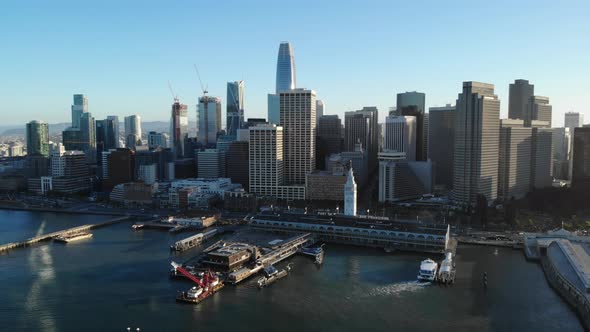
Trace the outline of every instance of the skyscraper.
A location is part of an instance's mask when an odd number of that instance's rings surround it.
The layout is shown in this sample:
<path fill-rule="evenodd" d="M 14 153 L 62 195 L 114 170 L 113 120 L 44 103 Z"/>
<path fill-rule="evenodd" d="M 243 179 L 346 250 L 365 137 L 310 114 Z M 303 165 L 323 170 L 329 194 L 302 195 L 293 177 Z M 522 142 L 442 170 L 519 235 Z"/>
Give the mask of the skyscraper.
<path fill-rule="evenodd" d="M 242 128 L 244 123 L 244 81 L 237 81 L 233 82 L 227 82 L 227 104 L 226 113 L 227 117 L 226 122 L 226 128 L 227 126 L 226 134 L 231 136 L 236 137 L 237 133 L 237 130 Z"/>
<path fill-rule="evenodd" d="M 509 106 L 508 110 L 510 119 L 519 119 L 526 120 L 525 116 L 527 112 L 527 105 L 534 94 L 534 85 L 530 84 L 528 80 L 518 79 L 509 85 Z"/>
<path fill-rule="evenodd" d="M 443 107 L 433 107 L 429 108 L 428 145 L 428 157 L 433 163 L 435 178 L 436 185 L 443 185 L 451 190 L 453 181 L 453 157 L 454 153 L 455 121 L 456 112 L 455 107 L 448 104 Z"/>
<path fill-rule="evenodd" d="M 315 169 L 316 137 L 316 123 L 317 123 L 315 110 L 316 104 L 316 94 L 313 90 L 298 89 L 280 92 L 280 113 L 281 125 L 284 131 L 285 183 L 288 185 L 301 185 L 305 184 L 305 175 Z"/>
<path fill-rule="evenodd" d="M 319 100 L 316 100 L 316 116 L 319 126 L 319 122 L 320 118 L 324 115 L 325 106 L 325 103 L 321 100 L 317 99 Z"/>
<path fill-rule="evenodd" d="M 204 147 L 214 147 L 217 141 L 217 137 L 221 129 L 221 99 L 217 97 L 205 96 L 199 98 L 199 103 L 197 107 L 198 119 L 198 130 L 197 134 L 198 140 Z"/>
<path fill-rule="evenodd" d="M 296 76 L 295 63 L 294 52 L 293 48 L 289 42 L 282 42 L 279 48 L 277 61 L 276 82 L 276 93 L 278 93 L 296 88 Z"/>
<path fill-rule="evenodd" d="M 185 139 L 188 138 L 188 109 L 187 105 L 180 104 L 179 100 L 175 98 L 171 111 L 170 132 L 172 142 L 171 146 L 177 158 L 183 158 L 185 155 Z"/>
<path fill-rule="evenodd" d="M 294 52 L 292 46 L 287 42 L 280 43 L 277 60 L 276 81 L 275 94 L 268 94 L 268 122 L 274 124 L 280 124 L 280 118 L 279 93 L 285 91 L 296 88 L 296 76 L 294 56 Z"/>
<path fill-rule="evenodd" d="M 498 197 L 508 200 L 513 197 L 517 199 L 524 197 L 530 189 L 531 178 L 532 139 L 532 128 L 528 127 L 524 127 L 524 120 L 519 120 L 508 119 L 506 120 L 501 120 L 499 148 Z"/>
<path fill-rule="evenodd" d="M 583 119 L 583 114 L 576 112 L 567 112 L 566 114 L 565 112 L 564 126 L 568 128 L 570 128 L 570 132 L 575 128 L 579 127 L 583 127 L 584 122 Z"/>
<path fill-rule="evenodd" d="M 590 185 L 590 127 L 578 127 L 574 129 L 573 140 L 573 151 L 572 182 L 572 186 Z"/>
<path fill-rule="evenodd" d="M 279 195 L 279 187 L 283 185 L 284 156 L 283 153 L 283 128 L 272 124 L 261 124 L 249 128 L 249 170 L 250 192 L 262 196 L 272 197 Z"/>
<path fill-rule="evenodd" d="M 125 125 L 125 137 L 126 147 L 130 149 L 135 149 L 136 146 L 141 145 L 142 130 L 141 127 L 141 117 L 138 115 L 132 115 L 124 117 Z"/>
<path fill-rule="evenodd" d="M 338 115 L 324 115 L 318 119 L 316 150 L 316 169 L 325 169 L 326 161 L 325 159 L 332 154 L 341 152 L 342 148 L 342 123 Z"/>
<path fill-rule="evenodd" d="M 549 98 L 541 96 L 532 96 L 529 100 L 527 106 L 525 115 L 523 119 L 525 122 L 525 126 L 530 127 L 533 121 L 544 121 L 548 122 L 548 127 L 551 128 L 552 114 L 552 107 L 549 103 Z"/>
<path fill-rule="evenodd" d="M 103 157 L 102 159 L 103 152 L 108 151 L 112 149 L 116 149 L 118 142 L 118 135 L 114 120 L 111 118 L 113 117 L 102 120 L 96 120 L 96 138 L 97 162 L 99 166 L 100 173 L 104 169 L 103 164 Z M 104 176 L 103 173 L 99 175 Z"/>
<path fill-rule="evenodd" d="M 474 205 L 478 194 L 484 195 L 488 201 L 496 199 L 497 195 L 497 188 L 499 144 L 499 119 L 500 101 L 494 93 L 494 85 L 480 82 L 463 82 L 463 92 L 458 95 L 456 107 L 453 185 L 453 200 Z"/>
<path fill-rule="evenodd" d="M 385 128 L 384 151 L 399 152 L 405 152 L 406 160 L 411 161 L 416 161 L 416 143 L 417 139 L 416 135 L 417 131 L 417 122 L 415 116 L 395 116 L 391 115 L 386 117 Z"/>
<path fill-rule="evenodd" d="M 112 121 L 114 128 L 115 147 L 117 148 L 121 147 L 120 140 L 120 133 L 119 120 L 118 116 L 107 116 L 107 120 L 108 120 Z"/>
<path fill-rule="evenodd" d="M 344 151 L 355 151 L 355 147 L 357 143 L 362 144 L 363 149 L 367 151 L 369 162 L 369 169 L 371 170 L 376 166 L 379 142 L 378 117 L 378 111 L 376 107 L 365 107 L 361 110 L 345 113 L 345 120 Z"/>
<path fill-rule="evenodd" d="M 531 189 L 551 187 L 553 179 L 552 164 L 553 147 L 552 140 L 553 133 L 551 128 L 547 128 L 547 122 L 539 121 L 537 125 L 533 120 L 532 127 L 532 154 L 530 163 L 531 165 Z"/>
<path fill-rule="evenodd" d="M 412 91 L 414 92 L 397 93 L 397 105 L 396 107 L 398 115 L 405 116 L 416 116 L 416 153 L 415 151 L 416 160 L 421 161 L 425 161 L 427 158 L 427 129 L 425 119 L 425 94 L 420 92 Z"/>
<path fill-rule="evenodd" d="M 72 106 L 71 105 L 72 125 L 73 128 L 79 128 L 80 124 L 80 118 L 82 114 L 88 112 L 88 101 L 85 95 L 81 94 L 76 94 L 73 96 L 74 102 Z"/>
<path fill-rule="evenodd" d="M 34 155 L 42 155 L 48 158 L 49 154 L 49 137 L 48 124 L 44 122 L 34 120 L 26 124 L 26 135 L 27 153 L 29 156 Z"/>
<path fill-rule="evenodd" d="M 83 112 L 79 119 L 78 127 L 72 127 L 68 128 L 62 132 L 62 140 L 66 150 L 71 151 L 83 151 L 86 156 L 88 163 L 96 163 L 96 125 L 95 120 L 89 112 Z"/>

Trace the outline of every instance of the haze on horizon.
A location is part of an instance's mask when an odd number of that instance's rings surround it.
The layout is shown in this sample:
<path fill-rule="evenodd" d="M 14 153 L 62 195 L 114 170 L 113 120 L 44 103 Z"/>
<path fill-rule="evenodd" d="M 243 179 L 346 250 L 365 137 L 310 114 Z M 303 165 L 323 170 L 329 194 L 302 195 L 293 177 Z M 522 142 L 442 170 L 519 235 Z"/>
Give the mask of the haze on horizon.
<path fill-rule="evenodd" d="M 535 94 L 549 97 L 553 106 L 553 126 L 562 126 L 565 111 L 578 111 L 590 118 L 590 103 L 587 93 L 590 71 L 588 35 L 590 22 L 587 18 L 590 2 L 512 1 L 481 2 L 459 1 L 426 1 L 411 3 L 396 1 L 352 1 L 345 3 L 303 1 L 292 3 L 286 12 L 283 4 L 270 1 L 204 1 L 163 3 L 142 1 L 85 3 L 66 1 L 24 3 L 6 2 L 0 4 L 0 29 L 8 33 L 0 35 L 0 109 L 3 125 L 23 125 L 33 119 L 54 123 L 69 121 L 73 93 L 87 94 L 90 111 L 97 120 L 112 115 L 138 114 L 146 121 L 167 121 L 173 99 L 167 85 L 169 80 L 182 102 L 189 105 L 189 120 L 195 121 L 197 99 L 202 93 L 192 64 L 197 64 L 210 95 L 222 97 L 225 115 L 226 82 L 244 79 L 246 89 L 245 117 L 267 117 L 267 94 L 274 92 L 277 51 L 280 41 L 290 41 L 294 47 L 298 86 L 313 89 L 326 104 L 326 114 L 338 114 L 368 106 L 377 106 L 383 119 L 399 92 L 416 90 L 426 93 L 427 107 L 454 104 L 463 81 L 475 80 L 494 84 L 501 101 L 501 117 L 507 117 L 508 84 L 521 77 L 535 85 Z"/>

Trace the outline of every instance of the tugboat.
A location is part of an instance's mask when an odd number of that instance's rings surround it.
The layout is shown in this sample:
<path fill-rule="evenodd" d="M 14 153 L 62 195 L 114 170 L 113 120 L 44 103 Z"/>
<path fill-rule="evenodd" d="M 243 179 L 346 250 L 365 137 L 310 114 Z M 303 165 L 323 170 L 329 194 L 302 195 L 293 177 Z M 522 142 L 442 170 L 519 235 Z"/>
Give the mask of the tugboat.
<path fill-rule="evenodd" d="M 434 281 L 436 277 L 437 267 L 438 269 L 438 264 L 434 261 L 432 259 L 428 258 L 428 259 L 422 261 L 420 267 L 419 273 L 417 277 L 419 281 L 424 281 L 428 282 L 430 281 Z"/>
<path fill-rule="evenodd" d="M 218 279 L 220 278 L 209 271 L 198 274 L 200 275 L 200 279 L 187 271 L 180 265 L 172 261 L 171 264 L 176 270 L 195 282 L 199 286 L 194 286 L 187 291 L 181 291 L 175 299 L 179 302 L 197 304 L 219 291 L 225 285 Z"/>
<path fill-rule="evenodd" d="M 264 269 L 265 277 L 261 277 L 257 282 L 259 288 L 262 288 L 268 286 L 273 283 L 280 279 L 281 279 L 287 276 L 289 271 L 291 270 L 291 264 L 289 264 L 285 269 L 280 271 L 280 272 L 273 266 L 269 266 L 265 268 Z"/>

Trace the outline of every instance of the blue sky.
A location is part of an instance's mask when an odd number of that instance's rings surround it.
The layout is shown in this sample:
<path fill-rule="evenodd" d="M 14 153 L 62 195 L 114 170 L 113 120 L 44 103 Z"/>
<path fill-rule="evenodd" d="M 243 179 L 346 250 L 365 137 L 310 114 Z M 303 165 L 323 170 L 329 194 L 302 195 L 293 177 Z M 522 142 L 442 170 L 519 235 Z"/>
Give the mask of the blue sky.
<path fill-rule="evenodd" d="M 395 106 L 395 93 L 415 90 L 425 92 L 427 106 L 439 106 L 455 102 L 463 81 L 473 80 L 493 83 L 501 100 L 503 117 L 507 114 L 508 84 L 518 78 L 529 79 L 535 86 L 536 94 L 551 97 L 554 125 L 562 125 L 565 111 L 583 111 L 590 120 L 590 1 L 306 1 L 70 1 L 6 1 L 0 2 L 0 125 L 22 124 L 34 118 L 52 123 L 69 121 L 73 93 L 85 93 L 89 99 L 89 109 L 95 116 L 140 114 L 144 120 L 168 120 L 172 97 L 167 85 L 170 80 L 182 102 L 189 105 L 191 121 L 196 118 L 195 105 L 201 89 L 192 64 L 197 64 L 211 95 L 222 97 L 225 106 L 226 81 L 244 79 L 246 86 L 246 117 L 266 117 L 266 94 L 274 91 L 276 59 L 279 43 L 286 40 L 294 44 L 298 86 L 314 89 L 325 102 L 328 114 L 339 114 L 371 105 L 377 106 L 384 117 L 389 106 Z"/>

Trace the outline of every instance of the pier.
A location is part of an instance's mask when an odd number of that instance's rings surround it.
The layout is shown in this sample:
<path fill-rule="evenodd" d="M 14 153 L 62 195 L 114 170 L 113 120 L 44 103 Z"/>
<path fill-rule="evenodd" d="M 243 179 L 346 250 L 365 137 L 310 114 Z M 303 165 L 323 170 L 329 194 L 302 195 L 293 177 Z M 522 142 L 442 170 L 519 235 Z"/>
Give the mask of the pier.
<path fill-rule="evenodd" d="M 178 251 L 184 251 L 195 247 L 199 245 L 204 241 L 216 235 L 222 233 L 217 229 L 213 229 L 206 232 L 197 234 L 176 242 L 171 246 L 171 250 Z"/>
<path fill-rule="evenodd" d="M 52 239 L 52 237 L 69 235 L 98 228 L 110 225 L 127 220 L 131 217 L 128 216 L 111 219 L 107 221 L 95 224 L 88 224 L 67 229 L 55 232 L 44 234 L 31 238 L 18 242 L 8 243 L 0 246 L 0 253 L 8 251 L 13 249 L 25 247 L 32 245 L 36 243 Z"/>
<path fill-rule="evenodd" d="M 132 230 L 152 229 L 167 230 L 171 233 L 175 233 L 190 229 L 192 227 L 188 225 L 179 225 L 170 223 L 166 223 L 157 221 L 148 221 L 146 222 L 139 222 L 132 225 Z"/>

